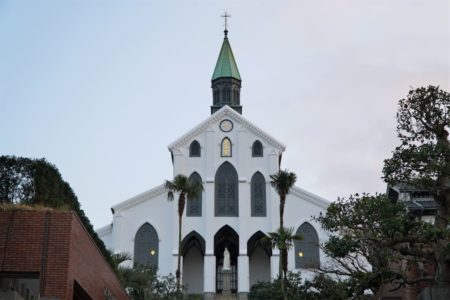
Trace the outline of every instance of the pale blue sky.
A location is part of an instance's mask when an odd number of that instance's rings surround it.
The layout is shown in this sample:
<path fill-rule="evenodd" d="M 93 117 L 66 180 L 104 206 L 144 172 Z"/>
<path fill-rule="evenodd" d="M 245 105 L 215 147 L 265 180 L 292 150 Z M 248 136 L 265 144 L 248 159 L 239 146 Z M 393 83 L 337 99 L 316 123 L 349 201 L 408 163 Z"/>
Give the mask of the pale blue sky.
<path fill-rule="evenodd" d="M 45 158 L 57 166 L 65 179 L 71 184 L 88 216 L 97 228 L 111 221 L 110 206 L 172 178 L 171 160 L 167 145 L 209 116 L 211 101 L 210 80 L 223 37 L 221 15 L 226 10 L 232 14 L 229 37 L 243 81 L 242 93 L 243 115 L 288 146 L 281 164 L 298 174 L 300 187 L 332 200 L 350 193 L 384 191 L 386 185 L 380 180 L 382 163 L 396 145 L 395 120 L 396 103 L 413 87 L 431 84 L 450 90 L 450 8 L 447 0 L 261 1 L 232 1 L 42 0 L 38 1 L 0 0 L 0 154 Z"/>

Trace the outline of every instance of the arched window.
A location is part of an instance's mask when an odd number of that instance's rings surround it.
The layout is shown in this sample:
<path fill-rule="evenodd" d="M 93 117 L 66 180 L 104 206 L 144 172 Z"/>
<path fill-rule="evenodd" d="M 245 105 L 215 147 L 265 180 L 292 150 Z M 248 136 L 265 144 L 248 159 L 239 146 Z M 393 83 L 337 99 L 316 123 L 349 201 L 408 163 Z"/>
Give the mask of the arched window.
<path fill-rule="evenodd" d="M 222 96 L 221 103 L 224 104 L 226 103 L 226 90 L 227 90 L 226 88 L 222 88 Z"/>
<path fill-rule="evenodd" d="M 232 155 L 232 145 L 230 139 L 227 137 L 226 137 L 222 140 L 221 147 L 221 156 L 224 157 L 231 157 Z"/>
<path fill-rule="evenodd" d="M 226 93 L 225 100 L 225 104 L 229 104 L 231 103 L 230 94 L 230 88 L 225 88 Z"/>
<path fill-rule="evenodd" d="M 147 266 L 151 266 L 158 267 L 159 247 L 159 240 L 158 235 L 156 231 L 153 226 L 148 223 L 146 223 L 140 227 L 135 236 L 134 243 L 134 263 L 135 265 L 139 264 Z"/>
<path fill-rule="evenodd" d="M 252 148 L 252 156 L 255 157 L 262 157 L 263 155 L 263 148 L 262 143 L 258 140 L 257 140 L 253 143 Z"/>
<path fill-rule="evenodd" d="M 217 90 L 214 90 L 213 101 L 214 105 L 218 105 L 219 101 L 219 90 L 215 89 Z"/>
<path fill-rule="evenodd" d="M 264 176 L 260 172 L 256 172 L 252 177 L 251 182 L 251 216 L 266 216 L 266 185 Z"/>
<path fill-rule="evenodd" d="M 190 145 L 189 150 L 189 156 L 192 157 L 200 157 L 201 155 L 201 149 L 200 145 L 198 141 L 194 140 Z"/>
<path fill-rule="evenodd" d="M 200 192 L 196 198 L 192 199 L 187 199 L 187 205 L 186 216 L 201 216 L 202 214 L 202 192 Z M 200 176 L 197 172 L 195 172 L 188 178 L 192 181 L 202 183 L 202 180 Z"/>
<path fill-rule="evenodd" d="M 295 254 L 295 268 L 318 268 L 320 265 L 320 260 L 319 241 L 317 233 L 313 226 L 306 222 L 300 226 L 296 232 L 296 235 L 302 236 L 302 240 L 296 241 L 294 242 Z"/>
<path fill-rule="evenodd" d="M 238 216 L 238 177 L 237 173 L 235 169 L 229 162 L 224 162 L 219 168 L 216 173 L 215 178 L 215 216 Z"/>

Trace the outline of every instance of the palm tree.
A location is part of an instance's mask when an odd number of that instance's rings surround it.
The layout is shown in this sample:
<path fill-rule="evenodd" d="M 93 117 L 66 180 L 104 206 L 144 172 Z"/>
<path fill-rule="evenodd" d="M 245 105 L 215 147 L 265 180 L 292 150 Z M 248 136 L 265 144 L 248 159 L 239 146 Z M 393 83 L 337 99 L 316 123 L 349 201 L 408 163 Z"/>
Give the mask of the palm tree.
<path fill-rule="evenodd" d="M 279 212 L 280 218 L 280 224 L 279 231 L 284 231 L 284 213 L 286 198 L 290 190 L 294 185 L 297 178 L 296 174 L 285 169 L 286 170 L 279 170 L 277 174 L 270 175 L 271 181 L 271 185 L 277 192 L 280 198 Z M 280 258 L 280 265 L 279 269 L 281 279 L 283 294 L 286 295 L 284 288 L 285 274 L 286 274 L 288 261 L 287 260 L 287 249 L 279 248 L 281 257 Z M 282 271 L 286 269 L 285 272 Z"/>
<path fill-rule="evenodd" d="M 286 277 L 288 264 L 287 263 L 287 254 L 289 250 L 293 247 L 295 240 L 301 240 L 302 237 L 293 234 L 295 228 L 280 228 L 275 232 L 269 232 L 268 237 L 264 238 L 270 244 L 272 248 L 279 248 L 281 256 L 280 264 L 282 271 L 280 278 L 281 280 L 281 287 L 284 299 L 287 300 L 286 283 Z"/>
<path fill-rule="evenodd" d="M 188 200 L 189 199 L 193 199 L 197 197 L 203 190 L 203 185 L 199 182 L 190 180 L 190 179 L 183 175 L 179 174 L 174 177 L 173 181 L 165 181 L 165 187 L 168 191 L 167 197 L 169 201 L 173 201 L 175 192 L 179 194 L 178 201 L 179 232 L 178 237 L 178 257 L 176 274 L 176 278 L 177 294 L 180 290 L 180 279 L 181 249 L 181 242 L 182 222 L 182 218 L 186 202 L 186 196 Z"/>
<path fill-rule="evenodd" d="M 271 181 L 271 185 L 277 192 L 280 198 L 280 204 L 279 208 L 280 218 L 280 228 L 284 228 L 284 212 L 286 197 L 290 190 L 294 185 L 297 179 L 296 173 L 290 172 L 286 169 L 287 170 L 280 170 L 277 174 L 270 175 Z"/>
<path fill-rule="evenodd" d="M 122 266 L 119 265 L 123 263 L 123 262 L 128 261 L 132 259 L 132 256 L 127 252 L 121 252 L 112 254 L 111 255 L 112 266 L 119 279 L 124 286 L 126 286 L 126 279 L 125 281 L 126 274 L 130 269 L 130 268 Z"/>

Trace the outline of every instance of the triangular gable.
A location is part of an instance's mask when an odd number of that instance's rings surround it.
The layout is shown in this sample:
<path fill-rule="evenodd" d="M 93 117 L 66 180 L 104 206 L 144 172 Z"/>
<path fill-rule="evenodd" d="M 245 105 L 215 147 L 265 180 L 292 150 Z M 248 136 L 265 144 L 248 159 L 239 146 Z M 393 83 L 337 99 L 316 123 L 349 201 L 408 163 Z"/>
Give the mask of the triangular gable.
<path fill-rule="evenodd" d="M 278 149 L 279 153 L 283 152 L 285 150 L 286 146 L 258 127 L 246 119 L 240 114 L 228 106 L 226 105 L 223 107 L 197 126 L 192 129 L 169 145 L 168 147 L 171 152 L 180 147 L 186 144 L 191 141 L 191 140 L 209 127 L 225 117 L 230 119 L 241 124 L 251 132 L 257 136 L 277 149 Z"/>
<path fill-rule="evenodd" d="M 166 192 L 167 191 L 164 186 L 164 184 L 161 184 L 161 185 L 137 195 L 131 198 L 121 202 L 113 206 L 111 209 L 113 213 L 125 210 L 138 204 L 148 200 L 156 196 L 158 196 Z"/>

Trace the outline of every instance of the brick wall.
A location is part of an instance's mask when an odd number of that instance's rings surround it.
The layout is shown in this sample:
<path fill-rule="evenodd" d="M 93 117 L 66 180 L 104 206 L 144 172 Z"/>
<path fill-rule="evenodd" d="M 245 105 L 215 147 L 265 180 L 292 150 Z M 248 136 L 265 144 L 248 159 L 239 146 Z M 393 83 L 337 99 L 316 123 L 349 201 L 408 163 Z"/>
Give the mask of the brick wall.
<path fill-rule="evenodd" d="M 74 280 L 94 299 L 105 299 L 104 294 L 105 288 L 117 299 L 128 299 L 128 298 L 119 281 L 84 228 L 76 215 L 71 212 L 57 212 L 9 211 L 0 213 L 0 272 L 12 272 L 39 273 L 41 297 L 72 300 Z"/>
<path fill-rule="evenodd" d="M 70 281 L 76 280 L 93 299 L 104 299 L 105 288 L 118 299 L 129 299 L 120 284 L 118 279 L 87 232 L 77 217 L 72 219 L 72 245 L 71 249 L 72 253 L 69 266 Z"/>

